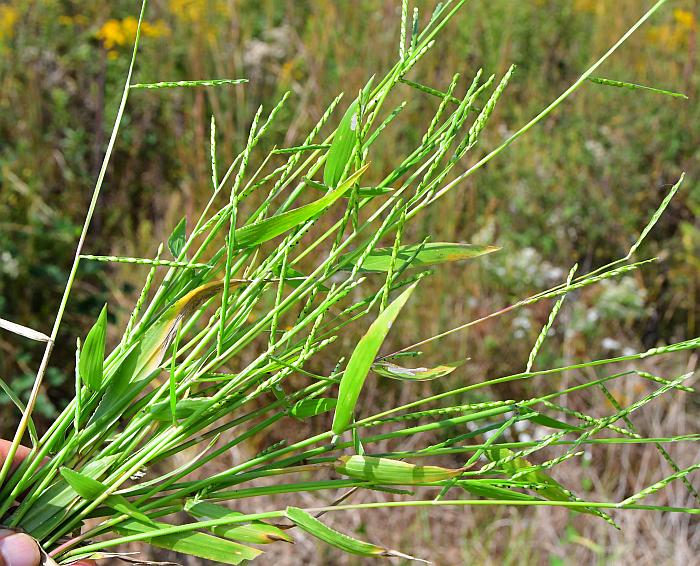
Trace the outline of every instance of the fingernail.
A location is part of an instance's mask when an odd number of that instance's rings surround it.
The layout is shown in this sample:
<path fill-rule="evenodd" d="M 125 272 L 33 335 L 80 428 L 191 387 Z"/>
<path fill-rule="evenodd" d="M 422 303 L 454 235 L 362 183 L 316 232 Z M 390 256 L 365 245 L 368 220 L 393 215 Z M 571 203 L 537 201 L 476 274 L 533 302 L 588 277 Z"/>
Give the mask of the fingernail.
<path fill-rule="evenodd" d="M 38 545 L 30 536 L 22 533 L 15 533 L 0 539 L 0 554 L 6 566 L 37 566 L 40 561 L 40 555 Z"/>

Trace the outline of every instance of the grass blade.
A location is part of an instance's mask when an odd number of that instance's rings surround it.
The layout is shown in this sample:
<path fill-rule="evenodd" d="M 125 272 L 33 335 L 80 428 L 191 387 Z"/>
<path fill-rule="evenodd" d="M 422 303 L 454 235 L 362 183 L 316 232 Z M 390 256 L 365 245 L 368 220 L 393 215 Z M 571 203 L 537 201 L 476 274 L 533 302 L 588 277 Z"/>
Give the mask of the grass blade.
<path fill-rule="evenodd" d="M 399 552 L 391 550 L 369 543 L 352 538 L 329 527 L 302 509 L 294 507 L 288 507 L 286 510 L 286 516 L 303 530 L 322 541 L 346 552 L 362 556 L 393 556 L 416 560 L 418 560 Z"/>
<path fill-rule="evenodd" d="M 185 320 L 200 306 L 220 292 L 224 285 L 222 280 L 205 284 L 191 291 L 176 302 L 164 313 L 154 325 L 150 327 L 141 340 L 141 351 L 137 362 L 136 375 L 142 376 L 150 373 L 160 365 L 168 349 L 175 337 L 175 332 L 179 323 Z M 248 282 L 247 280 L 237 280 L 233 279 L 229 282 L 231 287 L 237 287 Z"/>
<path fill-rule="evenodd" d="M 507 473 L 512 476 L 516 475 L 524 481 L 547 486 L 538 490 L 539 494 L 546 499 L 552 501 L 575 501 L 576 499 L 573 494 L 558 482 L 540 470 L 535 469 L 528 471 L 528 469 L 533 467 L 529 461 L 520 457 L 516 457 L 514 452 L 505 448 L 492 448 L 486 450 L 486 453 L 493 462 L 500 462 L 500 467 Z M 569 508 L 576 511 L 600 516 L 609 522 L 609 517 L 597 509 L 592 509 L 583 507 L 573 506 Z"/>
<path fill-rule="evenodd" d="M 336 189 L 315 202 L 266 219 L 254 224 L 243 227 L 235 231 L 235 240 L 237 248 L 244 248 L 251 247 L 272 239 L 305 222 L 320 213 L 344 195 L 361 176 L 365 172 L 369 165 L 365 165 L 353 174 Z"/>
<path fill-rule="evenodd" d="M 356 100 L 351 103 L 343 117 L 335 133 L 333 141 L 328 152 L 323 177 L 324 184 L 330 187 L 336 187 L 343 174 L 352 154 L 356 142 L 355 132 L 358 126 L 358 101 Z"/>
<path fill-rule="evenodd" d="M 262 544 L 267 544 L 281 541 L 293 543 L 293 538 L 283 530 L 278 527 L 266 523 L 262 521 L 254 521 L 246 525 L 216 526 L 209 529 L 213 534 L 245 543 Z M 185 511 L 197 519 L 208 520 L 237 516 L 242 516 L 243 514 L 213 503 L 190 500 L 185 506 Z"/>
<path fill-rule="evenodd" d="M 0 388 L 10 399 L 14 405 L 18 408 L 22 414 L 25 410 L 25 405 L 14 392 L 8 384 L 4 380 L 0 378 Z M 38 437 L 35 425 L 32 419 L 30 419 L 28 425 L 30 437 L 34 446 L 38 445 Z"/>
<path fill-rule="evenodd" d="M 103 369 L 105 353 L 106 330 L 107 320 L 107 308 L 105 304 L 95 324 L 89 332 L 86 338 L 82 349 L 80 353 L 79 368 L 80 377 L 89 389 L 96 391 L 100 388 L 103 377 Z"/>
<path fill-rule="evenodd" d="M 60 469 L 60 473 L 73 490 L 79 494 L 83 498 L 87 500 L 92 500 L 96 499 L 106 491 L 107 487 L 103 483 L 88 476 L 75 471 L 69 468 L 64 467 Z"/>
<path fill-rule="evenodd" d="M 22 519 L 20 526 L 37 538 L 42 538 L 45 534 L 44 530 L 51 519 L 60 514 L 66 514 L 69 510 L 72 502 L 79 496 L 78 492 L 74 489 L 63 476 L 42 494 Z M 102 476 L 112 463 L 119 457 L 114 455 L 93 460 L 85 465 L 80 471 L 80 475 L 84 477 L 96 478 Z"/>
<path fill-rule="evenodd" d="M 397 253 L 395 269 L 399 270 L 406 267 L 423 267 L 443 263 L 470 259 L 498 251 L 500 247 L 453 243 L 435 243 L 419 244 L 400 246 Z M 372 250 L 364 261 L 360 270 L 370 272 L 386 272 L 390 269 L 392 254 L 392 248 L 377 248 Z M 347 263 L 355 265 L 357 258 L 354 254 L 348 254 L 339 260 L 340 264 Z"/>
<path fill-rule="evenodd" d="M 338 397 L 338 401 L 332 427 L 332 431 L 337 435 L 341 434 L 350 423 L 357 400 L 368 373 L 391 326 L 417 285 L 417 281 L 405 291 L 382 312 L 372 324 L 365 335 L 359 341 L 349 361 L 341 382 Z"/>
<path fill-rule="evenodd" d="M 40 332 L 22 325 L 0 318 L 0 328 L 29 339 L 41 342 L 49 342 L 50 337 Z"/>
<path fill-rule="evenodd" d="M 179 257 L 186 242 L 186 217 L 183 217 L 177 225 L 169 237 L 167 242 L 168 248 L 176 259 Z"/>
<path fill-rule="evenodd" d="M 354 455 L 340 457 L 335 468 L 339 473 L 353 478 L 385 484 L 411 485 L 438 482 L 456 477 L 462 473 L 463 469 L 452 469 L 436 466 L 420 466 L 397 460 L 386 458 Z"/>
<path fill-rule="evenodd" d="M 291 415 L 299 419 L 310 418 L 334 409 L 337 404 L 337 400 L 332 398 L 318 398 L 316 399 L 304 399 L 296 403 L 290 410 Z"/>
<path fill-rule="evenodd" d="M 186 532 L 158 535 L 159 531 L 171 526 L 163 523 L 156 523 L 157 529 L 154 529 L 152 525 L 147 525 L 135 520 L 130 520 L 119 523 L 115 530 L 125 535 L 144 534 L 150 535 L 142 540 L 154 546 L 199 557 L 219 563 L 236 565 L 247 560 L 252 560 L 262 554 L 260 550 L 231 541 L 207 534 L 198 532 Z"/>
<path fill-rule="evenodd" d="M 372 371 L 377 374 L 388 378 L 405 381 L 429 381 L 443 377 L 451 373 L 465 362 L 461 361 L 429 368 L 424 367 L 412 368 L 403 367 L 390 362 L 382 361 L 372 365 Z"/>

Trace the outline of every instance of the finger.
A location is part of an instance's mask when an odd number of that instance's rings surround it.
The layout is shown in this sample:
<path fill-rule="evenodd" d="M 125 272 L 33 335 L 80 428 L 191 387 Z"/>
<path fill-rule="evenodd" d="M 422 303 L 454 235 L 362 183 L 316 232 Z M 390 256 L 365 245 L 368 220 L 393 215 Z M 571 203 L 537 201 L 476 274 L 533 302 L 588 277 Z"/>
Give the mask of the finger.
<path fill-rule="evenodd" d="M 2 529 L 0 532 L 0 566 L 39 566 L 41 557 L 38 545 L 29 535 L 22 533 L 18 533 L 10 530 Z"/>
<path fill-rule="evenodd" d="M 17 449 L 14 457 L 13 464 L 13 469 L 23 460 L 28 456 L 31 451 L 29 448 L 20 445 Z M 3 462 L 5 460 L 9 452 L 12 443 L 6 440 L 0 439 L 0 458 Z"/>
<path fill-rule="evenodd" d="M 81 560 L 71 564 L 70 566 L 95 566 L 98 564 L 93 560 Z"/>

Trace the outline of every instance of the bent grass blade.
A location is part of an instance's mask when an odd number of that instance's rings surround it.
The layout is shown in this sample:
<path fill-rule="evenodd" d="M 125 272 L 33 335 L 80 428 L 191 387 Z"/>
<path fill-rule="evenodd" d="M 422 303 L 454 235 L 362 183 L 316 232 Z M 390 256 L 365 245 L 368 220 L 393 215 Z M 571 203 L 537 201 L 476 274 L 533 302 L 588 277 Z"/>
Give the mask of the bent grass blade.
<path fill-rule="evenodd" d="M 332 428 L 333 434 L 340 435 L 349 425 L 360 393 L 371 367 L 393 323 L 413 292 L 417 284 L 417 281 L 405 291 L 384 310 L 372 324 L 366 333 L 359 341 L 351 356 L 344 374 L 341 380 L 336 410 L 334 416 Z"/>

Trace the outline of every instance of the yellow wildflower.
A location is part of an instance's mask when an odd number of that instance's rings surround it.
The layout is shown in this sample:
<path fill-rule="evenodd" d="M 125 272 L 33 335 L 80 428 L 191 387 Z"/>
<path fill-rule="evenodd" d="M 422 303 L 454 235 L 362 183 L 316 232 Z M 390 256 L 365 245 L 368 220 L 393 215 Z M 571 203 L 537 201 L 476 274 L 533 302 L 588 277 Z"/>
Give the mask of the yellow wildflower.
<path fill-rule="evenodd" d="M 15 25 L 19 17 L 19 14 L 17 8 L 10 6 L 0 5 L 0 41 L 6 38 L 9 39 L 13 37 Z"/>
<path fill-rule="evenodd" d="M 97 37 L 102 40 L 103 44 L 107 49 L 111 49 L 117 46 L 120 46 L 125 44 L 127 40 L 122 28 L 120 20 L 111 19 L 106 21 L 97 33 Z"/>
<path fill-rule="evenodd" d="M 133 41 L 135 39 L 136 33 L 138 26 L 138 21 L 134 16 L 130 16 L 123 19 L 121 23 L 122 32 L 129 42 Z M 143 23 L 142 29 L 145 35 L 146 22 Z"/>
<path fill-rule="evenodd" d="M 97 37 L 102 40 L 104 47 L 110 51 L 117 47 L 133 44 L 138 26 L 138 20 L 131 16 L 121 20 L 111 19 L 106 22 L 97 33 Z M 156 38 L 169 35 L 171 30 L 163 20 L 158 20 L 153 24 L 143 21 L 141 31 L 143 36 Z M 112 58 L 116 58 L 116 55 L 107 54 Z"/>
<path fill-rule="evenodd" d="M 682 27 L 688 30 L 691 30 L 695 28 L 696 22 L 693 12 L 683 9 L 674 9 L 674 18 L 677 23 Z"/>

